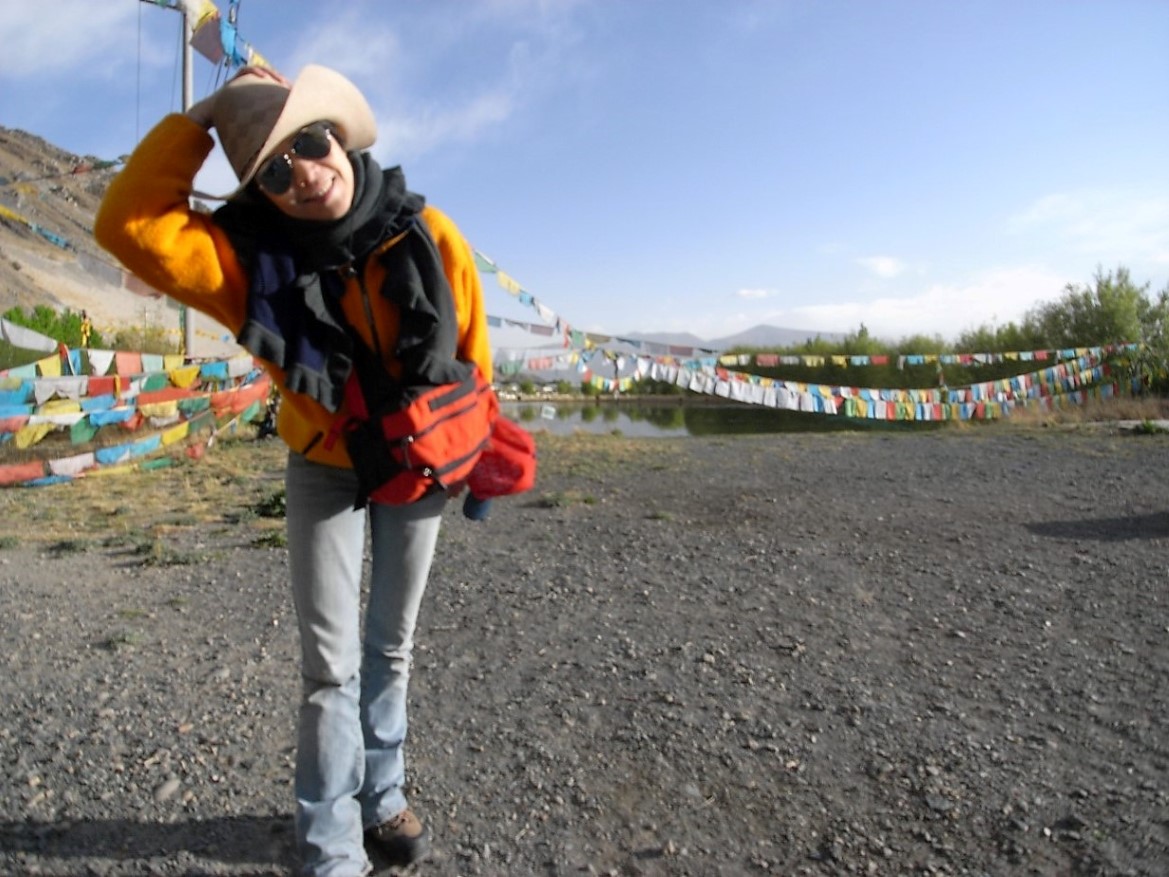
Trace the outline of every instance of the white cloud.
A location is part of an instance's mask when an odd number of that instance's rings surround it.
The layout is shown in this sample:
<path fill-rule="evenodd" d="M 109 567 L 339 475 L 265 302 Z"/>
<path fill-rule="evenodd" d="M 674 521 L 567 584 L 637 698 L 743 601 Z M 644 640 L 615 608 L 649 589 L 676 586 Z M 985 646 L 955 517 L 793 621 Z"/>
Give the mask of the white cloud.
<path fill-rule="evenodd" d="M 58 0 L 47 7 L 43 3 L 11 2 L 0 4 L 0 44 L 5 48 L 0 54 L 0 75 L 16 78 L 54 77 L 92 59 L 107 55 L 120 45 L 126 46 L 125 51 L 133 51 L 134 23 L 137 3 L 94 2 L 90 0 Z"/>
<path fill-rule="evenodd" d="M 429 108 L 418 114 L 406 115 L 383 112 L 378 116 L 382 134 L 379 138 L 379 151 L 391 155 L 394 163 L 408 160 L 444 144 L 473 142 L 486 131 L 492 129 L 508 119 L 514 108 L 512 96 L 504 92 L 479 94 L 465 103 L 449 108 Z"/>
<path fill-rule="evenodd" d="M 356 82 L 369 100 L 381 127 L 379 150 L 391 152 L 395 162 L 416 156 L 447 143 L 471 143 L 506 124 L 518 110 L 548 92 L 572 72 L 570 47 L 577 38 L 571 22 L 579 0 L 496 0 L 468 7 L 467 14 L 451 15 L 449 8 L 420 6 L 389 19 L 379 2 L 307 5 L 297 13 L 304 19 L 295 42 L 281 41 L 274 32 L 265 36 L 263 15 L 242 13 L 240 34 L 281 71 L 292 77 L 307 63 L 322 63 L 340 70 Z M 115 61 L 122 72 L 137 63 L 151 69 L 174 64 L 174 42 L 138 38 L 142 23 L 153 33 L 180 20 L 176 13 L 130 0 L 56 0 L 47 16 L 43 3 L 0 2 L 0 76 L 20 80 L 55 81 L 85 67 L 111 75 Z M 493 66 L 451 63 L 481 49 L 484 30 L 507 33 Z M 196 80 L 196 98 L 204 93 L 207 83 Z M 225 0 L 216 3 L 225 13 Z"/>
<path fill-rule="evenodd" d="M 805 326 L 824 331 L 843 332 L 854 331 L 864 324 L 873 335 L 892 340 L 915 334 L 939 335 L 951 341 L 964 331 L 986 325 L 1000 325 L 1010 321 L 1018 322 L 1026 311 L 1043 302 L 1059 298 L 1067 284 L 1076 280 L 1042 268 L 1022 266 L 992 271 L 964 282 L 932 285 L 919 293 L 905 296 L 799 307 L 769 317 L 768 322 L 776 322 L 776 318 L 787 319 L 782 325 Z"/>
<path fill-rule="evenodd" d="M 393 93 L 398 85 L 400 69 L 404 53 L 401 40 L 392 27 L 376 21 L 368 13 L 362 14 L 359 9 L 349 8 L 341 17 L 335 14 L 346 7 L 333 6 L 314 22 L 283 60 L 290 69 L 283 71 L 291 76 L 306 64 L 315 63 L 333 67 L 356 81 L 362 80 L 363 91 L 372 102 L 377 94 Z M 263 53 L 263 47 L 257 44 L 257 49 Z"/>
<path fill-rule="evenodd" d="M 745 288 L 737 291 L 734 295 L 739 298 L 750 299 L 760 299 L 770 297 L 776 294 L 774 290 L 755 288 Z"/>
<path fill-rule="evenodd" d="M 693 330 L 696 323 L 702 327 L 698 334 L 704 337 L 720 337 L 763 324 L 815 332 L 844 334 L 856 331 L 863 325 L 876 337 L 895 342 L 912 335 L 941 336 L 944 340 L 953 341 L 964 331 L 1019 321 L 1027 310 L 1060 297 L 1068 283 L 1078 280 L 1041 267 L 1019 266 L 990 271 L 964 281 L 930 286 L 917 293 L 866 300 L 862 299 L 770 309 L 706 314 L 700 319 L 694 314 L 679 315 L 666 327 L 670 330 Z"/>
<path fill-rule="evenodd" d="M 379 20 L 383 17 L 372 3 L 325 9 L 293 54 L 298 67 L 310 62 L 330 64 L 353 78 L 369 101 L 379 122 L 378 154 L 394 163 L 409 160 L 447 144 L 469 144 L 504 126 L 511 118 L 570 74 L 568 46 L 575 37 L 565 22 L 577 3 L 558 0 L 497 0 L 468 7 L 466 15 L 453 16 L 439 8 L 417 7 L 398 19 L 397 29 Z M 490 65 L 456 62 L 481 52 L 484 35 L 502 28 L 506 34 Z M 410 36 L 408 31 L 426 32 L 425 41 Z"/>
<path fill-rule="evenodd" d="M 886 256 L 875 256 L 857 259 L 857 263 L 879 277 L 889 279 L 897 277 L 905 271 L 906 265 L 900 260 L 894 257 Z"/>
<path fill-rule="evenodd" d="M 1169 196 L 1102 189 L 1090 189 L 1049 195 L 1039 199 L 1009 219 L 1007 229 L 1016 234 L 1047 234 L 1064 244 L 1072 246 L 1078 254 L 1098 261 L 1107 268 L 1120 264 L 1137 271 L 1141 265 L 1169 265 Z"/>

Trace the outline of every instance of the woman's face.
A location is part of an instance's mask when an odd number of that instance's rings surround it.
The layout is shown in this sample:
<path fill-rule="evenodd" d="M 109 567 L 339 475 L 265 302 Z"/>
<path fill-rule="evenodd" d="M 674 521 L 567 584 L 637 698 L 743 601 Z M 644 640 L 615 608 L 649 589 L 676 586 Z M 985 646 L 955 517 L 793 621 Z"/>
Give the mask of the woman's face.
<path fill-rule="evenodd" d="M 291 218 L 315 221 L 331 221 L 341 218 L 348 212 L 354 198 L 354 172 L 348 156 L 330 128 L 323 123 L 315 123 L 304 128 L 282 141 L 261 165 L 255 180 L 261 192 L 283 213 Z"/>

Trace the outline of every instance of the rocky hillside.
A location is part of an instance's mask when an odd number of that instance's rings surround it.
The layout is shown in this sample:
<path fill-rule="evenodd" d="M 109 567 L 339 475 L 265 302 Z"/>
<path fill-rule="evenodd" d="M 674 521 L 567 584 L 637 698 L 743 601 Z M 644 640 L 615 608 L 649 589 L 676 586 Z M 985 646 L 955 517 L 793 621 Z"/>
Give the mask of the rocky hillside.
<path fill-rule="evenodd" d="M 60 309 L 86 310 L 102 333 L 125 326 L 174 328 L 177 335 L 178 309 L 164 298 L 143 296 L 126 288 L 123 272 L 114 259 L 97 246 L 92 235 L 93 219 L 101 199 L 120 163 L 69 153 L 28 132 L 0 127 L 0 312 L 19 305 L 27 310 L 41 303 Z M 234 346 L 222 343 L 225 330 L 200 317 L 197 321 L 197 355 L 217 355 Z"/>

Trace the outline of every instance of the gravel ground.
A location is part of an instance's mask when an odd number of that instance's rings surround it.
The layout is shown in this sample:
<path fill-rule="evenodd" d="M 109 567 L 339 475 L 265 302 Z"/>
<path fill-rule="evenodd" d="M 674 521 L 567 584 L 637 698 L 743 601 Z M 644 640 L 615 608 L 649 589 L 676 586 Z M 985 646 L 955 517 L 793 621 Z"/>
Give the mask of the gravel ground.
<path fill-rule="evenodd" d="M 437 848 L 421 875 L 1163 875 L 1169 872 L 1169 607 L 1165 555 L 1169 540 L 1169 436 L 991 427 L 928 433 L 799 435 L 630 441 L 601 436 L 568 458 L 548 454 L 536 492 L 501 503 L 478 525 L 451 504 L 417 641 L 409 756 L 413 806 L 432 824 Z M 52 552 L 20 545 L 0 552 L 0 711 L 0 872 L 23 875 L 270 875 L 295 868 L 289 818 L 298 669 L 283 550 L 255 548 L 227 525 L 180 536 L 166 564 L 114 547 Z"/>

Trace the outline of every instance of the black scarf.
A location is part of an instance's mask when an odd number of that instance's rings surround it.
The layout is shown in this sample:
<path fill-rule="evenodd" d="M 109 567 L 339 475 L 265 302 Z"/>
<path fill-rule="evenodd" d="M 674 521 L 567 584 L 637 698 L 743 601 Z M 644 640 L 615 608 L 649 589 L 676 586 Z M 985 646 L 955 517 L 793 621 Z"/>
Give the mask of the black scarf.
<path fill-rule="evenodd" d="M 403 380 L 412 383 L 445 383 L 462 378 L 466 365 L 456 361 L 457 321 L 449 288 L 437 250 L 419 217 L 425 199 L 407 190 L 401 168 L 381 169 L 368 153 L 349 155 L 354 169 L 354 201 L 347 215 L 330 223 L 291 219 L 258 193 L 225 205 L 215 212 L 216 222 L 226 231 L 250 279 L 245 323 L 236 340 L 250 352 L 285 369 L 287 389 L 309 395 L 331 412 L 339 408 L 344 381 L 352 370 L 356 356 L 354 331 L 345 323 L 339 303 L 345 287 L 341 269 L 363 270 L 366 259 L 384 242 L 406 231 L 404 241 L 380 254 L 386 274 L 381 293 L 400 308 L 400 330 L 394 353 L 403 365 Z"/>
<path fill-rule="evenodd" d="M 262 197 L 258 198 L 267 212 L 273 238 L 282 240 L 293 251 L 302 270 L 319 272 L 361 262 L 379 245 L 407 228 L 424 206 L 424 197 L 406 190 L 404 175 L 399 166 L 383 171 L 368 153 L 350 155 L 354 173 L 354 201 L 345 217 L 330 222 L 316 222 L 292 219 Z"/>

